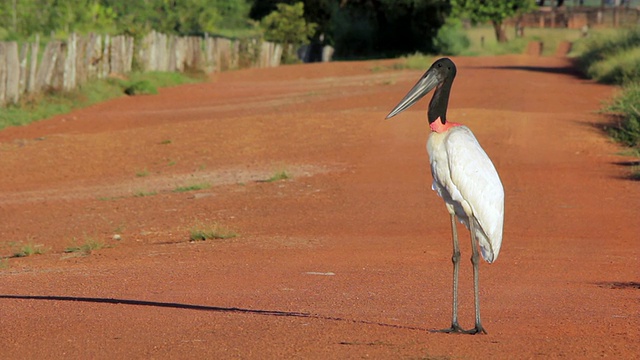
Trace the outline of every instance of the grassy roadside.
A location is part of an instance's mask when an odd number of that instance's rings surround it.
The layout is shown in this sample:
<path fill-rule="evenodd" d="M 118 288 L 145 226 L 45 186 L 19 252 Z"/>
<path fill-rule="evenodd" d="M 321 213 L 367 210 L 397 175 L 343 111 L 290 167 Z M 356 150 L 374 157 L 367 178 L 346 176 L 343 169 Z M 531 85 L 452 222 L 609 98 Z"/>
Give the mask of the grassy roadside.
<path fill-rule="evenodd" d="M 533 41 L 538 41 L 543 43 L 541 56 L 551 56 L 555 54 L 560 43 L 567 41 L 572 42 L 578 41 L 582 35 L 579 29 L 560 29 L 526 28 L 523 37 L 515 38 L 515 29 L 512 25 L 508 30 L 509 41 L 505 43 L 498 43 L 493 30 L 491 26 L 482 25 L 464 29 L 461 23 L 452 22 L 441 29 L 434 40 L 439 54 L 447 56 L 491 56 L 511 54 L 524 54 L 529 43 Z M 394 69 L 426 69 L 436 55 L 427 55 L 419 53 L 400 57 L 401 62 L 394 66 Z"/>
<path fill-rule="evenodd" d="M 156 94 L 158 88 L 205 81 L 206 77 L 204 74 L 190 74 L 159 72 L 152 72 L 144 73 L 134 72 L 125 79 L 117 78 L 111 78 L 103 80 L 93 80 L 83 85 L 76 90 L 66 93 L 53 92 L 36 95 L 22 101 L 18 104 L 0 108 L 0 130 L 10 126 L 19 126 L 60 114 L 67 113 L 75 109 L 86 107 L 104 101 L 126 95 Z"/>
<path fill-rule="evenodd" d="M 479 25 L 466 28 L 459 22 L 451 21 L 440 29 L 434 41 L 436 47 L 439 53 L 446 55 L 473 56 L 492 56 L 510 54 L 524 54 L 530 42 L 537 41 L 543 43 L 541 56 L 551 56 L 555 54 L 561 42 L 574 42 L 580 39 L 582 35 L 579 29 L 566 29 L 558 28 L 554 29 L 542 28 L 525 28 L 522 37 L 516 37 L 515 26 L 507 26 L 506 33 L 509 41 L 505 43 L 499 43 L 496 38 L 493 27 L 486 25 Z"/>
<path fill-rule="evenodd" d="M 587 38 L 581 40 L 576 43 L 577 60 L 586 75 L 600 82 L 612 84 L 625 84 L 640 81 L 640 26 L 616 31 L 596 32 Z"/>
<path fill-rule="evenodd" d="M 610 115 L 615 121 L 606 129 L 613 139 L 629 148 L 622 153 L 640 158 L 640 26 L 631 28 L 594 34 L 588 38 L 577 43 L 577 60 L 584 73 L 591 78 L 603 83 L 621 85 L 621 91 L 601 110 L 605 113 Z M 632 170 L 631 178 L 640 180 L 640 165 L 635 165 Z"/>
<path fill-rule="evenodd" d="M 523 37 L 515 38 L 515 28 L 510 26 L 507 30 L 507 35 L 510 40 L 506 43 L 498 43 L 495 36 L 493 28 L 489 26 L 477 26 L 464 31 L 469 40 L 469 47 L 460 55 L 471 56 L 489 56 L 509 54 L 524 54 L 530 41 L 538 41 L 543 43 L 541 56 L 551 56 L 555 54 L 559 44 L 564 41 L 574 42 L 580 38 L 581 34 L 580 30 L 576 29 L 565 29 L 525 28 Z"/>

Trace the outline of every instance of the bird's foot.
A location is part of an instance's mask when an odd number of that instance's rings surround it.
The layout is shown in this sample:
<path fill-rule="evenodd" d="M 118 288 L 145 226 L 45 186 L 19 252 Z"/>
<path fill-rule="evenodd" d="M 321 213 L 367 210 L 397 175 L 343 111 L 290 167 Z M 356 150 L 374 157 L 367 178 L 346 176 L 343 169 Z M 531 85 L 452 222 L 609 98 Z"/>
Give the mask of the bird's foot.
<path fill-rule="evenodd" d="M 457 323 L 452 323 L 451 327 L 449 328 L 437 330 L 435 330 L 435 332 L 448 333 L 461 333 L 459 334 L 465 333 L 465 330 L 460 327 Z"/>
<path fill-rule="evenodd" d="M 469 334 L 473 335 L 478 334 L 487 334 L 486 330 L 483 328 L 481 324 L 476 324 L 475 328 L 468 330 L 464 330 L 463 333 L 465 334 Z"/>
<path fill-rule="evenodd" d="M 478 334 L 487 334 L 486 330 L 482 327 L 482 325 L 477 324 L 475 328 L 467 330 L 465 330 L 458 325 L 457 323 L 453 323 L 450 328 L 435 330 L 433 332 L 443 333 L 458 334 L 469 334 L 473 335 Z"/>

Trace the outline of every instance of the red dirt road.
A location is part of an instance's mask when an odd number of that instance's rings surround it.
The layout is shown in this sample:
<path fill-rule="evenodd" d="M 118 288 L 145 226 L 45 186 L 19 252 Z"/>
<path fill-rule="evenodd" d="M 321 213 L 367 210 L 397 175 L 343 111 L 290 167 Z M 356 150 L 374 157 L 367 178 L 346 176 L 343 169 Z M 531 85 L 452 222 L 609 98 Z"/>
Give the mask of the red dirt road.
<path fill-rule="evenodd" d="M 44 245 L 46 254 L 3 260 L 0 272 L 0 359 L 91 358 L 405 358 L 414 359 L 473 358 L 631 358 L 640 353 L 639 292 L 640 186 L 624 178 L 629 169 L 615 163 L 630 160 L 614 154 L 619 150 L 594 125 L 607 121 L 595 112 L 615 89 L 575 77 L 565 59 L 518 56 L 455 59 L 459 68 L 450 103 L 449 119 L 469 125 L 495 164 L 506 188 L 505 240 L 497 262 L 480 266 L 482 318 L 488 336 L 447 335 L 428 331 L 450 325 L 451 242 L 448 216 L 440 198 L 432 191 L 425 144 L 428 134 L 425 100 L 389 122 L 383 118 L 420 76 L 420 71 L 378 71 L 386 62 L 357 62 L 294 66 L 216 74 L 209 83 L 166 89 L 156 96 L 123 98 L 24 127 L 0 130 L 0 255 L 9 256 L 26 244 Z M 463 257 L 460 290 L 461 326 L 474 325 L 468 232 L 460 226 Z M 241 234 L 235 239 L 188 242 L 189 228 L 217 223 Z M 85 256 L 63 250 L 92 241 L 108 245 Z M 262 182 L 280 169 L 291 173 L 291 180 Z M 176 187 L 206 183 L 209 189 L 175 193 Z"/>

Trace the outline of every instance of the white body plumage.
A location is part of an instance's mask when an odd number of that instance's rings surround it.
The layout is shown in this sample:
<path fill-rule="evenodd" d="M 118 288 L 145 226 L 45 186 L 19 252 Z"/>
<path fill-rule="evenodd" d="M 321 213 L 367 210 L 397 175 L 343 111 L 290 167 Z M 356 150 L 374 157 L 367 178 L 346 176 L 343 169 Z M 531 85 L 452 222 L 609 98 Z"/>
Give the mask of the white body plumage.
<path fill-rule="evenodd" d="M 504 212 L 504 190 L 498 174 L 493 164 L 472 133 L 466 126 L 456 125 L 442 133 L 432 132 L 427 143 L 427 150 L 429 154 L 433 181 L 432 187 L 443 199 L 450 214 L 455 214 L 462 223 L 469 229 L 469 221 L 474 221 L 478 226 L 474 227 L 483 258 L 489 263 L 495 261 L 499 253 L 502 240 Z"/>

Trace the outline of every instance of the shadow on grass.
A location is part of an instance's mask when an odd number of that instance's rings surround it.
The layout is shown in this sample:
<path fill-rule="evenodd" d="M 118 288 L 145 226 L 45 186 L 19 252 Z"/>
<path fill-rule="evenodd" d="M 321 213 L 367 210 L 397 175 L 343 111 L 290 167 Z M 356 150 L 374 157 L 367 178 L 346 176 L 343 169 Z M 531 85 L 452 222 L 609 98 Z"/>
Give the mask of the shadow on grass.
<path fill-rule="evenodd" d="M 640 181 L 640 161 L 620 161 L 618 162 L 614 162 L 613 164 L 620 166 L 628 167 L 631 168 L 631 172 L 626 176 L 624 178 L 629 180 L 636 181 Z"/>
<path fill-rule="evenodd" d="M 72 302 L 123 305 L 138 306 L 145 306 L 159 308 L 182 309 L 187 310 L 242 314 L 259 315 L 281 317 L 288 317 L 307 318 L 354 323 L 358 324 L 373 325 L 392 328 L 433 332 L 435 331 L 423 328 L 383 323 L 372 321 L 347 319 L 338 317 L 334 317 L 302 312 L 254 309 L 231 307 L 223 307 L 178 303 L 149 301 L 128 299 L 87 297 L 63 296 L 14 295 L 0 295 L 0 299 L 23 300 L 62 302 Z"/>
<path fill-rule="evenodd" d="M 614 162 L 615 165 L 629 167 L 640 166 L 640 161 L 621 161 L 617 162 Z"/>
<path fill-rule="evenodd" d="M 618 126 L 615 121 L 615 117 L 609 114 L 602 115 L 609 119 L 607 122 L 595 122 L 574 120 L 576 124 L 580 125 L 592 130 L 598 134 L 607 136 L 612 141 L 616 141 L 611 136 L 611 128 Z M 610 163 L 617 166 L 630 168 L 631 171 L 627 174 L 623 176 L 615 176 L 614 178 L 619 179 L 636 181 L 640 181 L 640 171 L 633 171 L 639 167 L 640 167 L 640 160 L 631 160 L 627 161 L 614 161 Z M 640 151 L 633 148 L 621 145 L 623 147 L 621 151 L 618 155 L 637 158 L 636 151 Z"/>

